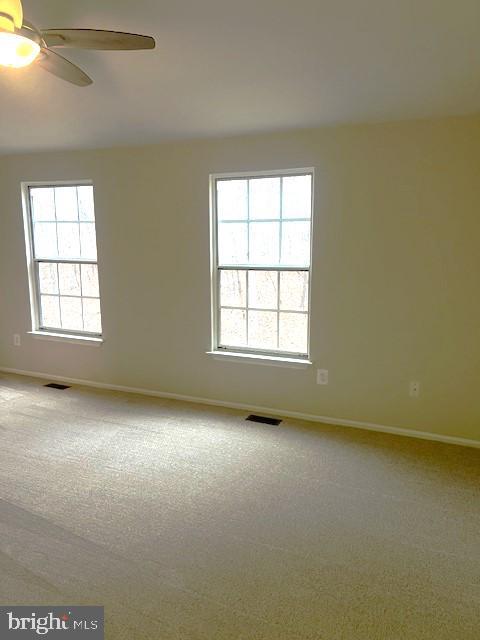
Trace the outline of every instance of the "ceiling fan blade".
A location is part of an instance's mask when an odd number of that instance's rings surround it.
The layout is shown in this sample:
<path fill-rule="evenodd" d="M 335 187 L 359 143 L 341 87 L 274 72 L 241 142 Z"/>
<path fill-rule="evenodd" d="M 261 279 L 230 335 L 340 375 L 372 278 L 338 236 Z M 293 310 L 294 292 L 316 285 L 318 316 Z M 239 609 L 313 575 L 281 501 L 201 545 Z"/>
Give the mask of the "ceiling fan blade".
<path fill-rule="evenodd" d="M 78 86 L 86 86 L 92 84 L 92 79 L 78 67 L 60 55 L 46 48 L 42 48 L 41 52 L 37 59 L 36 63 L 45 70 L 60 78 Z"/>
<path fill-rule="evenodd" d="M 88 49 L 101 50 L 131 50 L 154 49 L 156 44 L 154 38 L 148 36 L 119 32 L 103 30 L 83 29 L 50 29 L 42 31 L 42 36 L 45 42 L 48 47 L 58 47 Z"/>

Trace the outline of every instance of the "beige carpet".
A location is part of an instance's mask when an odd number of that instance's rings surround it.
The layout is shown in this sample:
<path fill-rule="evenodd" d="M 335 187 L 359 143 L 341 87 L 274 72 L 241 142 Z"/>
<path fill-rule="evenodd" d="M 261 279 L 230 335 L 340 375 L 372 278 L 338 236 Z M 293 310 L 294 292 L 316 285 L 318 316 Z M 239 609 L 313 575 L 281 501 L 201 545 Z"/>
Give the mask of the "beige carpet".
<path fill-rule="evenodd" d="M 315 639 L 332 640 L 477 640 L 480 636 L 480 451 L 392 436 L 291 421 L 275 427 L 245 422 L 241 412 L 80 388 L 58 391 L 42 387 L 43 381 L 0 375 L 0 604 L 105 604 L 107 637 L 112 640 L 160 639 L 251 640 Z"/>

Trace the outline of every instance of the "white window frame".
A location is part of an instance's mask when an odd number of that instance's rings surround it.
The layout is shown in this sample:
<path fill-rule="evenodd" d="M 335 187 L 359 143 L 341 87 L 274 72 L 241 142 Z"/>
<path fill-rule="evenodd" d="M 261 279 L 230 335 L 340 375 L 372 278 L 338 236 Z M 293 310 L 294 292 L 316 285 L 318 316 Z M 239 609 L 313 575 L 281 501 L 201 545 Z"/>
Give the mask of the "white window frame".
<path fill-rule="evenodd" d="M 103 342 L 103 332 L 99 333 L 57 328 L 43 327 L 41 323 L 40 290 L 37 264 L 42 263 L 50 263 L 59 264 L 63 263 L 74 264 L 96 264 L 98 269 L 98 255 L 97 260 L 49 258 L 35 258 L 34 251 L 33 220 L 31 205 L 30 188 L 41 187 L 65 187 L 94 186 L 92 180 L 66 180 L 62 181 L 30 181 L 21 183 L 24 229 L 29 287 L 32 334 L 36 336 L 67 341 L 73 340 L 78 344 L 99 343 Z M 95 234 L 96 232 L 96 214 L 95 216 Z"/>
<path fill-rule="evenodd" d="M 310 358 L 311 350 L 310 340 L 311 326 L 311 306 L 312 274 L 315 171 L 313 167 L 301 168 L 243 172 L 214 173 L 210 175 L 210 241 L 211 301 L 211 349 L 208 353 L 215 356 L 227 357 L 233 361 L 243 356 L 245 360 L 251 361 L 257 359 L 265 364 L 276 361 L 293 364 L 298 363 L 311 364 Z M 233 179 L 243 179 L 269 177 L 286 177 L 311 174 L 310 254 L 308 267 L 261 265 L 263 266 L 235 265 L 218 265 L 218 246 L 217 193 L 216 184 L 218 180 Z M 284 352 L 277 350 L 267 350 L 245 347 L 225 347 L 220 345 L 220 271 L 229 269 L 251 271 L 255 270 L 272 271 L 305 271 L 309 273 L 308 286 L 307 340 L 307 353 Z M 248 303 L 248 284 L 247 286 L 247 305 Z"/>

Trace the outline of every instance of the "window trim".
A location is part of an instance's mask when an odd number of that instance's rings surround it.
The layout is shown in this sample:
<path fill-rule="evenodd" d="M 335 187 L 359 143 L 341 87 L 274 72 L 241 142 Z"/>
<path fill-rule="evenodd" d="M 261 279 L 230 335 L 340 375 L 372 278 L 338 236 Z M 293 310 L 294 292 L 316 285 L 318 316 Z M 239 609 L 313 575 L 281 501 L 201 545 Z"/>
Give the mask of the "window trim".
<path fill-rule="evenodd" d="M 102 333 L 61 329 L 56 327 L 41 327 L 40 292 L 37 264 L 43 262 L 59 264 L 63 263 L 74 264 L 98 264 L 98 255 L 97 260 L 79 259 L 75 260 L 58 258 L 35 258 L 34 251 L 33 220 L 31 207 L 30 188 L 41 187 L 68 187 L 89 186 L 94 187 L 93 181 L 89 178 L 79 180 L 26 181 L 21 181 L 22 204 L 29 290 L 31 325 L 32 329 L 28 333 L 36 337 L 44 336 L 53 339 L 70 341 L 71 339 L 80 344 L 95 343 L 103 343 L 103 322 L 102 326 Z M 95 216 L 95 240 L 96 236 L 96 214 Z M 101 295 L 99 295 L 100 304 L 101 306 Z"/>
<path fill-rule="evenodd" d="M 210 269 L 211 291 L 211 349 L 206 353 L 211 354 L 238 357 L 244 356 L 253 362 L 256 356 L 260 359 L 283 362 L 290 361 L 307 364 L 311 363 L 311 346 L 310 342 L 311 330 L 312 267 L 313 253 L 314 207 L 315 179 L 315 168 L 311 167 L 256 171 L 211 173 L 209 177 L 210 207 Z M 308 267 L 282 266 L 257 265 L 253 266 L 245 265 L 218 265 L 218 242 L 217 193 L 216 184 L 218 180 L 227 179 L 250 179 L 266 177 L 282 177 L 301 176 L 311 174 L 311 204 L 310 231 L 310 259 Z M 307 337 L 307 354 L 274 350 L 264 350 L 255 348 L 222 346 L 219 343 L 220 313 L 219 294 L 220 279 L 219 275 L 220 270 L 231 269 L 274 271 L 305 271 L 309 273 L 308 292 Z"/>
<path fill-rule="evenodd" d="M 83 335 L 64 334 L 53 331 L 39 330 L 33 331 L 33 330 L 26 333 L 36 339 L 44 340 L 54 342 L 61 342 L 80 345 L 101 346 L 104 342 L 103 337 L 95 337 Z"/>

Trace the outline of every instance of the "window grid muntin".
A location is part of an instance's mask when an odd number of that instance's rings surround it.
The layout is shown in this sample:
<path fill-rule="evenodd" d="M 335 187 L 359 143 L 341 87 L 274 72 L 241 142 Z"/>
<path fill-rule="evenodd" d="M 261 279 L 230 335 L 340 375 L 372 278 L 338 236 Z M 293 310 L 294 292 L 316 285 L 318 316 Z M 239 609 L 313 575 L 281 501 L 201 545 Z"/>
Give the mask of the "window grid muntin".
<path fill-rule="evenodd" d="M 239 270 L 236 265 L 228 268 L 224 266 L 217 268 L 218 275 L 222 271 L 246 271 L 245 299 L 247 303 L 245 307 L 233 305 L 223 305 L 221 302 L 221 277 L 217 277 L 217 341 L 216 348 L 223 350 L 232 350 L 250 353 L 259 353 L 267 355 L 275 355 L 284 354 L 290 356 L 296 356 L 307 357 L 308 353 L 297 351 L 291 351 L 280 349 L 280 314 L 302 315 L 307 317 L 307 352 L 309 345 L 309 334 L 310 302 L 308 298 L 307 303 L 307 307 L 306 311 L 298 310 L 290 310 L 280 309 L 281 284 L 281 274 L 285 272 L 303 272 L 308 274 L 308 289 L 310 292 L 310 269 L 305 267 L 299 268 L 276 268 L 265 266 L 260 267 L 256 265 L 253 269 L 244 266 Z M 261 349 L 252 347 L 224 344 L 221 342 L 222 330 L 221 315 L 222 309 L 227 309 L 245 311 L 246 320 L 246 340 L 247 346 L 249 339 L 249 311 L 258 311 L 275 313 L 277 317 L 277 331 L 276 335 L 277 349 Z M 268 308 L 254 307 L 249 305 L 249 271 L 277 271 L 277 305 L 276 309 Z"/>
<path fill-rule="evenodd" d="M 310 346 L 311 303 L 311 282 L 312 240 L 313 226 L 314 168 L 305 169 L 261 172 L 250 174 L 246 173 L 236 174 L 219 174 L 211 176 L 212 227 L 211 225 L 213 258 L 212 267 L 213 284 L 212 291 L 212 343 L 213 349 L 256 355 L 298 357 L 309 358 Z M 304 271 L 308 273 L 308 287 L 307 310 L 299 313 L 307 316 L 307 353 L 222 345 L 220 341 L 221 335 L 221 319 L 220 274 L 222 270 L 246 270 L 246 332 L 248 345 L 248 272 L 258 270 L 286 272 L 287 271 Z M 259 265 L 241 264 L 219 264 L 219 224 L 238 223 L 245 223 L 250 226 L 250 180 L 259 179 L 269 177 L 277 177 L 281 179 L 280 186 L 280 218 L 254 219 L 255 222 L 279 222 L 279 233 L 281 234 L 283 220 L 290 222 L 310 222 L 309 237 L 308 265 L 297 265 L 263 264 Z M 219 221 L 218 214 L 218 182 L 233 180 L 247 180 L 247 219 L 228 219 Z M 310 176 L 310 218 L 283 218 L 283 178 Z M 250 234 L 248 229 L 247 236 L 248 258 L 249 254 Z M 281 313 L 291 313 L 282 309 Z M 277 339 L 279 339 L 279 331 L 277 327 Z M 278 308 L 277 313 L 278 321 L 280 317 Z M 278 286 L 278 297 L 281 290 Z M 279 262 L 281 257 L 279 249 Z"/>
<path fill-rule="evenodd" d="M 34 290 L 35 305 L 34 314 L 36 329 L 41 330 L 52 331 L 58 334 L 92 337 L 101 337 L 103 332 L 101 306 L 101 297 L 83 296 L 81 266 L 82 264 L 97 265 L 97 279 L 98 277 L 98 257 L 94 260 L 81 257 L 77 259 L 69 258 L 60 258 L 60 251 L 58 243 L 58 232 L 56 228 L 57 258 L 49 258 L 45 256 L 36 257 L 35 236 L 35 222 L 33 218 L 33 203 L 32 189 L 53 189 L 54 207 L 55 220 L 39 220 L 38 222 L 56 225 L 66 223 L 78 225 L 80 253 L 82 247 L 81 243 L 80 224 L 93 224 L 95 235 L 95 254 L 97 254 L 96 237 L 96 227 L 95 208 L 93 208 L 93 220 L 80 220 L 80 211 L 78 195 L 78 187 L 88 186 L 93 189 L 93 185 L 89 182 L 58 182 L 54 183 L 26 185 L 27 201 L 28 228 L 30 245 L 30 253 L 33 266 Z M 65 329 L 61 327 L 50 326 L 43 324 L 43 313 L 41 301 L 41 295 L 59 297 L 59 305 L 60 325 L 62 322 L 60 298 L 71 298 L 80 299 L 82 311 L 82 325 L 85 326 L 85 321 L 83 299 L 94 299 L 99 301 L 101 332 L 93 332 L 86 330 Z M 77 220 L 58 220 L 56 202 L 56 188 L 69 187 L 76 189 L 77 215 Z M 81 296 L 61 295 L 58 266 L 60 264 L 72 264 L 80 266 L 80 280 Z M 59 295 L 41 293 L 39 274 L 39 267 L 40 263 L 57 264 L 57 278 Z"/>
<path fill-rule="evenodd" d="M 81 227 L 87 225 L 94 226 L 95 234 L 96 236 L 95 221 L 70 221 L 66 220 L 60 221 L 40 221 L 36 222 L 32 220 L 32 242 L 33 256 L 34 260 L 46 260 L 51 261 L 59 259 L 69 261 L 74 260 L 78 262 L 90 260 L 96 263 L 97 260 L 85 258 L 81 256 L 77 258 L 60 258 L 59 236 L 58 231 L 58 226 L 66 224 L 74 225 L 78 225 L 78 244 L 80 248 L 80 253 L 82 253 L 82 242 Z M 57 258 L 51 258 L 51 259 L 44 255 L 36 256 L 35 235 L 35 225 L 39 224 L 46 225 L 55 225 L 55 234 L 57 250 Z"/>
<path fill-rule="evenodd" d="M 251 224 L 255 224 L 278 223 L 278 229 L 279 239 L 278 246 L 278 252 L 279 262 L 275 264 L 271 263 L 272 267 L 279 266 L 283 268 L 288 268 L 292 265 L 285 264 L 285 265 L 280 264 L 282 260 L 283 238 L 283 223 L 293 224 L 310 223 L 310 245 L 311 243 L 311 238 L 312 222 L 311 218 L 277 218 L 275 219 L 255 219 L 251 221 L 248 219 L 243 220 L 233 219 L 229 219 L 216 223 L 220 225 L 239 224 L 244 224 L 247 228 L 247 261 L 250 257 L 250 248 L 251 244 L 250 240 L 251 234 L 250 232 Z M 228 265 L 226 263 L 219 263 L 218 260 L 219 253 L 217 247 L 217 268 L 222 268 Z M 304 263 L 301 268 L 309 268 L 311 264 L 305 265 Z M 257 265 L 260 266 L 264 266 L 264 263 Z M 309 254 L 309 264 L 311 259 Z"/>
<path fill-rule="evenodd" d="M 72 298 L 80 300 L 82 312 L 82 324 L 85 328 L 85 321 L 84 300 L 98 300 L 100 306 L 100 296 L 83 295 L 82 269 L 81 268 L 83 264 L 97 266 L 97 280 L 98 278 L 98 266 L 96 262 L 88 261 L 70 261 L 68 260 L 54 261 L 44 259 L 34 261 L 34 263 L 38 301 L 38 328 L 41 330 L 52 330 L 59 332 L 70 334 L 93 336 L 97 337 L 101 335 L 101 332 L 97 332 L 89 331 L 84 328 L 81 330 L 67 329 L 51 326 L 45 323 L 43 319 L 43 309 L 41 300 L 42 296 L 58 298 L 59 308 L 60 324 L 63 324 L 61 299 Z M 68 294 L 62 294 L 60 291 L 60 276 L 58 268 L 58 264 L 67 264 L 78 265 L 80 268 L 80 277 L 79 281 L 80 289 L 80 295 Z M 52 293 L 46 293 L 41 291 L 39 268 L 40 264 L 57 264 L 57 274 L 58 294 Z M 100 315 L 100 324 L 101 322 L 101 313 Z"/>
<path fill-rule="evenodd" d="M 313 170 L 304 170 L 306 171 L 293 172 L 263 173 L 256 175 L 234 176 L 230 178 L 228 176 L 215 178 L 214 183 L 215 242 L 215 247 L 216 269 L 226 265 L 220 262 L 220 255 L 218 241 L 219 232 L 220 225 L 229 224 L 242 224 L 247 226 L 247 263 L 250 259 L 250 225 L 253 223 L 278 223 L 279 229 L 278 260 L 278 264 L 269 263 L 258 265 L 263 266 L 269 265 L 282 267 L 282 231 L 284 222 L 293 223 L 303 223 L 308 222 L 310 226 L 309 231 L 310 237 L 308 257 L 308 264 L 302 265 L 302 268 L 310 268 L 311 262 L 312 225 L 313 205 Z M 256 180 L 260 180 L 263 178 L 279 178 L 279 216 L 276 218 L 251 218 L 250 213 L 250 182 Z M 244 219 L 231 219 L 219 220 L 218 215 L 218 183 L 224 181 L 229 182 L 233 180 L 247 180 L 247 217 Z M 284 178 L 299 177 L 305 176 L 310 176 L 310 217 L 283 217 L 283 186 Z M 288 267 L 291 265 L 284 265 Z"/>

